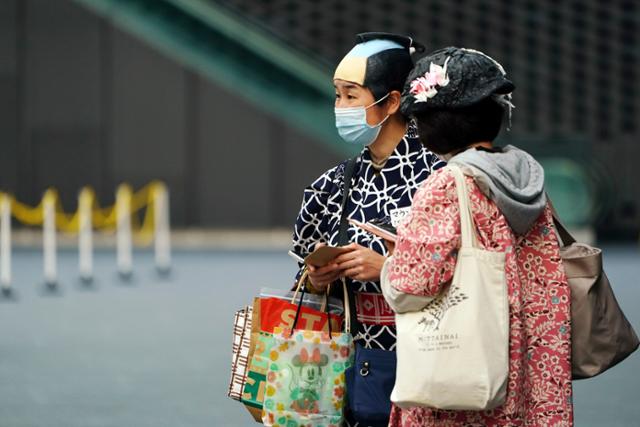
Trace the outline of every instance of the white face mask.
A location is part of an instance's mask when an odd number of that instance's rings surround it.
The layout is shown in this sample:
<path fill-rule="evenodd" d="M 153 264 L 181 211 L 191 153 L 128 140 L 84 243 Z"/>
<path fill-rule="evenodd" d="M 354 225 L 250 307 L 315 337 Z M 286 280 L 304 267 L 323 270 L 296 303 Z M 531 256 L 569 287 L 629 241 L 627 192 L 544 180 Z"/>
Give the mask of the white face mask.
<path fill-rule="evenodd" d="M 381 129 L 381 125 L 388 119 L 389 114 L 382 121 L 376 125 L 372 126 L 367 123 L 366 116 L 366 110 L 387 98 L 391 94 L 388 94 L 377 101 L 366 107 L 362 106 L 342 108 L 335 108 L 336 127 L 340 135 L 347 143 L 359 145 L 369 145 L 376 139 Z"/>

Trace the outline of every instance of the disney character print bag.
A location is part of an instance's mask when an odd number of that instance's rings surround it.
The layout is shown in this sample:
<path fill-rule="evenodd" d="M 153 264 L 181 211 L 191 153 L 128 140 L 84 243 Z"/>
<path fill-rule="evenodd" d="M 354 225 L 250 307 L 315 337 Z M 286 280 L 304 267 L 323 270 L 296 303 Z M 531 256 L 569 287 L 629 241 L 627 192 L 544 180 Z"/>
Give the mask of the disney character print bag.
<path fill-rule="evenodd" d="M 270 361 L 267 372 L 267 381 L 262 418 L 264 426 L 283 427 L 338 427 L 342 425 L 345 399 L 345 370 L 352 365 L 353 344 L 350 328 L 349 310 L 345 310 L 345 332 L 331 332 L 331 323 L 327 321 L 328 331 L 317 331 L 296 329 L 298 315 L 294 321 L 292 328 L 275 328 L 273 336 L 274 341 L 269 357 Z"/>
<path fill-rule="evenodd" d="M 306 267 L 302 272 L 296 286 L 296 291 L 291 299 L 282 299 L 278 297 L 261 297 L 256 299 L 253 310 L 253 325 L 251 329 L 251 348 L 248 367 L 246 372 L 241 400 L 250 412 L 256 421 L 261 422 L 266 384 L 266 375 L 272 353 L 272 349 L 275 343 L 273 333 L 276 328 L 291 328 L 295 319 L 298 318 L 297 325 L 310 330 L 317 330 L 321 331 L 327 329 L 328 318 L 331 319 L 332 326 L 337 327 L 342 323 L 342 316 L 335 314 L 342 311 L 341 307 L 336 311 L 335 307 L 330 310 L 328 301 L 324 299 L 320 310 L 307 306 L 310 299 L 301 292 L 308 273 Z M 302 295 L 299 303 L 295 304 L 297 295 Z"/>

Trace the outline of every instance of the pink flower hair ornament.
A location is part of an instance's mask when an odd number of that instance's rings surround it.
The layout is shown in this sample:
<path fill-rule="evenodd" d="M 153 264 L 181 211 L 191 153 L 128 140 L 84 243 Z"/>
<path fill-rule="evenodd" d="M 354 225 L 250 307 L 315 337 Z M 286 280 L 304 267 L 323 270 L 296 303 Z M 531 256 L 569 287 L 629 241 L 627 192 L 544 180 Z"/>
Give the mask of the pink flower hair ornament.
<path fill-rule="evenodd" d="M 410 84 L 410 92 L 414 97 L 416 103 L 421 102 L 426 102 L 438 93 L 437 88 L 446 87 L 449 83 L 449 78 L 447 74 L 447 64 L 451 57 L 447 57 L 443 67 L 432 62 L 429 67 L 429 71 L 424 74 L 424 76 L 414 79 Z"/>

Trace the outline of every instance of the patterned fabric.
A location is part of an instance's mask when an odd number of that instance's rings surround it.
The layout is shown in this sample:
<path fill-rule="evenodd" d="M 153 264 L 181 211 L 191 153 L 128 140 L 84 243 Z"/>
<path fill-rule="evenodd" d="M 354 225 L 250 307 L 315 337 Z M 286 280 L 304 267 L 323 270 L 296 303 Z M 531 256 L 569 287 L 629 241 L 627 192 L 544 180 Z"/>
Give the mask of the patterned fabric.
<path fill-rule="evenodd" d="M 395 314 L 381 293 L 371 292 L 358 292 L 356 295 L 356 304 L 359 309 L 358 315 L 358 319 L 363 322 L 370 324 L 385 325 L 395 325 Z"/>
<path fill-rule="evenodd" d="M 432 171 L 444 165 L 434 154 L 424 148 L 419 141 L 415 127 L 411 124 L 407 132 L 390 157 L 382 170 L 378 173 L 372 165 L 368 147 L 365 147 L 356 163 L 350 196 L 346 206 L 348 217 L 363 222 L 379 219 L 389 220 L 400 213 L 402 208 L 410 207 L 415 192 Z M 302 205 L 294 229 L 293 243 L 294 251 L 303 257 L 312 252 L 316 243 L 322 242 L 337 246 L 343 188 L 344 171 L 347 161 L 343 162 L 325 173 L 305 189 Z M 359 333 L 365 347 L 391 350 L 395 349 L 395 329 L 393 325 L 377 324 L 371 321 L 371 316 L 363 316 L 361 307 L 357 307 L 358 319 L 361 324 Z M 348 230 L 349 241 L 372 249 L 381 254 L 386 255 L 386 247 L 381 239 L 368 233 L 350 224 Z M 374 293 L 381 294 L 379 282 L 363 282 L 347 279 L 347 284 L 353 287 L 356 292 Z M 388 306 L 378 311 L 385 315 L 391 310 Z"/>
<path fill-rule="evenodd" d="M 331 333 L 326 331 L 296 330 L 274 328 L 274 345 L 269 355 L 270 362 L 267 374 L 267 385 L 262 418 L 264 426 L 283 427 L 338 427 L 342 424 L 345 399 L 345 370 L 351 366 L 353 360 L 352 349 L 352 337 L 350 333 Z"/>
<path fill-rule="evenodd" d="M 236 312 L 234 318 L 231 377 L 227 396 L 240 402 L 244 385 L 246 380 L 249 361 L 250 346 L 253 308 L 250 305 L 241 309 Z"/>
<path fill-rule="evenodd" d="M 393 406 L 390 426 L 542 426 L 573 426 L 570 345 L 570 292 L 560 258 L 557 238 L 554 232 L 551 212 L 548 207 L 525 236 L 519 238 L 515 236 L 494 203 L 481 192 L 470 177 L 466 177 L 474 220 L 481 245 L 490 250 L 507 251 L 506 270 L 510 309 L 510 360 L 507 399 L 504 405 L 491 411 L 446 411 L 421 408 L 402 409 Z M 456 261 L 456 253 L 460 245 L 460 219 L 454 177 L 450 171 L 442 170 L 433 175 L 416 194 L 412 210 L 398 229 L 399 239 L 388 271 L 391 287 L 408 294 L 434 296 L 452 278 Z"/>

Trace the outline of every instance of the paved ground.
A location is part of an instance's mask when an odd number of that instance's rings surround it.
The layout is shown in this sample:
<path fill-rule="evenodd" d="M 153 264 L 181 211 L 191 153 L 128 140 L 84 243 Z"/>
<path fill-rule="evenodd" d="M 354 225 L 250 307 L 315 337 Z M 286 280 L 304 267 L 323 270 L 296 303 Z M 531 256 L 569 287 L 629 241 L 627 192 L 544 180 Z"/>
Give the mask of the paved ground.
<path fill-rule="evenodd" d="M 237 251 L 181 252 L 174 255 L 174 273 L 170 278 L 160 279 L 154 274 L 150 253 L 135 254 L 135 278 L 130 284 L 121 284 L 114 271 L 115 256 L 107 250 L 96 255 L 97 281 L 92 287 L 84 287 L 75 280 L 76 257 L 72 251 L 60 254 L 61 290 L 57 295 L 44 292 L 41 280 L 41 257 L 39 252 L 23 250 L 14 255 L 15 283 L 18 300 L 0 302 L 0 427 L 112 427 L 255 426 L 242 406 L 226 397 L 230 352 L 230 334 L 233 311 L 251 299 L 262 285 L 287 287 L 296 266 L 282 251 L 241 252 Z M 636 355 L 599 378 L 575 383 L 576 426 L 640 426 L 640 356 Z M 621 304 L 636 327 L 640 331 L 640 253 L 634 248 L 608 248 L 605 263 Z"/>

